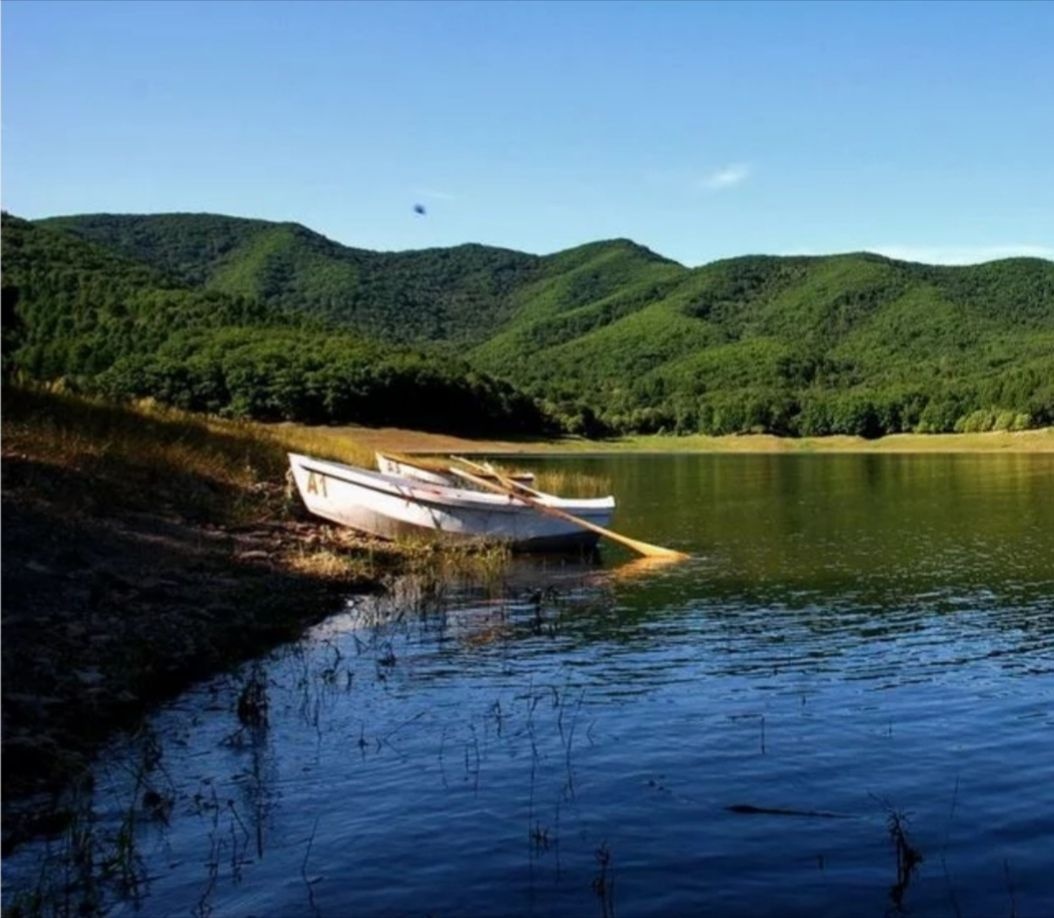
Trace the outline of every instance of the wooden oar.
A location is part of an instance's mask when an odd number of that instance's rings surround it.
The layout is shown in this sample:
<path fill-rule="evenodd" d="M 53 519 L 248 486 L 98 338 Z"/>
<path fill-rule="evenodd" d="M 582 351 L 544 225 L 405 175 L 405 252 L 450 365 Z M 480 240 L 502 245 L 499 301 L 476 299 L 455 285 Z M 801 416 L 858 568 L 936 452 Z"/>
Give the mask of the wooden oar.
<path fill-rule="evenodd" d="M 688 555 L 678 551 L 654 545 L 622 535 L 578 517 L 558 508 L 550 506 L 524 492 L 533 491 L 507 478 L 495 470 L 487 470 L 477 464 L 455 456 L 456 460 L 475 468 L 487 471 L 497 479 L 498 484 L 456 467 L 450 467 L 453 473 L 479 486 L 511 497 L 533 507 L 542 513 L 562 519 L 618 542 L 645 556 L 654 557 L 661 557 L 678 560 L 687 559 Z"/>
<path fill-rule="evenodd" d="M 503 480 L 516 489 L 537 498 L 543 498 L 551 496 L 508 476 L 505 476 L 489 463 L 482 465 L 458 456 L 451 457 L 484 473 L 488 477 L 492 477 L 499 480 Z"/>
<path fill-rule="evenodd" d="M 386 459 L 424 471 L 442 475 L 449 473 L 450 469 L 444 462 L 438 459 L 429 460 L 422 456 L 410 456 L 400 453 L 376 451 L 377 455 Z M 478 465 L 467 460 L 461 460 L 467 464 L 480 469 L 486 477 L 495 477 L 492 468 Z M 522 488 L 537 496 L 546 496 L 514 478 L 510 478 L 518 488 Z"/>
<path fill-rule="evenodd" d="M 451 456 L 452 459 L 470 467 L 488 479 L 496 479 L 509 488 L 527 495 L 541 499 L 555 496 L 538 490 L 504 475 L 490 463 L 480 464 L 461 456 Z M 449 471 L 458 472 L 453 467 Z M 518 492 L 517 496 L 521 496 Z"/>

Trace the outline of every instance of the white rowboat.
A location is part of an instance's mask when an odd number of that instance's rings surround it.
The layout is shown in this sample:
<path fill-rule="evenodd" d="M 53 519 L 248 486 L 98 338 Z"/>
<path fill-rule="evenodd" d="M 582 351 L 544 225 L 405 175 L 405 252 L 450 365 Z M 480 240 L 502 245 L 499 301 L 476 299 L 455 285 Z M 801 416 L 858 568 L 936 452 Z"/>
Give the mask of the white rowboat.
<path fill-rule="evenodd" d="M 292 453 L 288 454 L 299 493 L 310 512 L 327 520 L 387 539 L 405 534 L 456 539 L 491 539 L 506 542 L 516 549 L 558 551 L 593 547 L 599 536 L 565 519 L 554 517 L 515 496 L 474 491 L 393 475 L 389 475 Z M 569 499 L 543 495 L 532 500 L 584 519 L 595 526 L 607 526 L 614 512 L 615 498 Z"/>

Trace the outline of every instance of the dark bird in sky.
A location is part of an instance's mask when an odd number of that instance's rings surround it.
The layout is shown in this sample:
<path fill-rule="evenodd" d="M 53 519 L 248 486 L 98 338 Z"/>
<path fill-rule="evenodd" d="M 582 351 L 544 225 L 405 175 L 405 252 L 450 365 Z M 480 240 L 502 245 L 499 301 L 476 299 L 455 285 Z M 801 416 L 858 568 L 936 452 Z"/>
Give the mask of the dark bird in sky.
<path fill-rule="evenodd" d="M 413 209 L 416 214 L 421 215 L 426 215 L 426 209 L 423 204 L 419 204 L 414 204 Z"/>

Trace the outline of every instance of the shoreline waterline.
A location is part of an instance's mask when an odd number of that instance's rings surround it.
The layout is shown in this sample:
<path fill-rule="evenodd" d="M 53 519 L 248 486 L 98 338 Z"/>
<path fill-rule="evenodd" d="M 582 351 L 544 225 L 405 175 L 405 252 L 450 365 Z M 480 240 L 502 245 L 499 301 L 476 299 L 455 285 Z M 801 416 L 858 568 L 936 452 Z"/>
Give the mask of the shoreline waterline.
<path fill-rule="evenodd" d="M 274 425 L 277 435 L 294 436 L 308 434 L 320 445 L 338 449 L 354 446 L 356 450 L 384 450 L 434 455 L 454 453 L 481 455 L 514 455 L 519 457 L 602 456 L 624 454 L 786 454 L 947 454 L 1054 453 L 1054 427 L 1017 431 L 996 431 L 980 433 L 894 434 L 872 440 L 844 435 L 821 437 L 789 438 L 765 434 L 751 434 L 719 436 L 650 434 L 595 440 L 569 437 L 555 440 L 531 440 L 477 439 L 402 428 L 345 426 L 308 426 L 290 422 Z"/>

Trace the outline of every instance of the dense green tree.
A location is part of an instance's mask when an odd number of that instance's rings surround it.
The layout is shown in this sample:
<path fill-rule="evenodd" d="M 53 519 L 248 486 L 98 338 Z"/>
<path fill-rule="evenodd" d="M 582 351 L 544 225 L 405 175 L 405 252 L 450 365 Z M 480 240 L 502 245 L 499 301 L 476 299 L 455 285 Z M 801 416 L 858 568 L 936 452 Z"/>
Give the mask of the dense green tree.
<path fill-rule="evenodd" d="M 402 424 L 427 429 L 487 433 L 541 433 L 553 425 L 534 401 L 508 384 L 476 370 L 463 361 L 369 340 L 354 332 L 327 328 L 323 323 L 285 316 L 280 310 L 245 297 L 185 286 L 181 280 L 47 226 L 38 226 L 3 215 L 4 302 L 4 370 L 43 380 L 62 379 L 65 386 L 115 397 L 151 397 L 185 409 L 270 420 Z"/>

